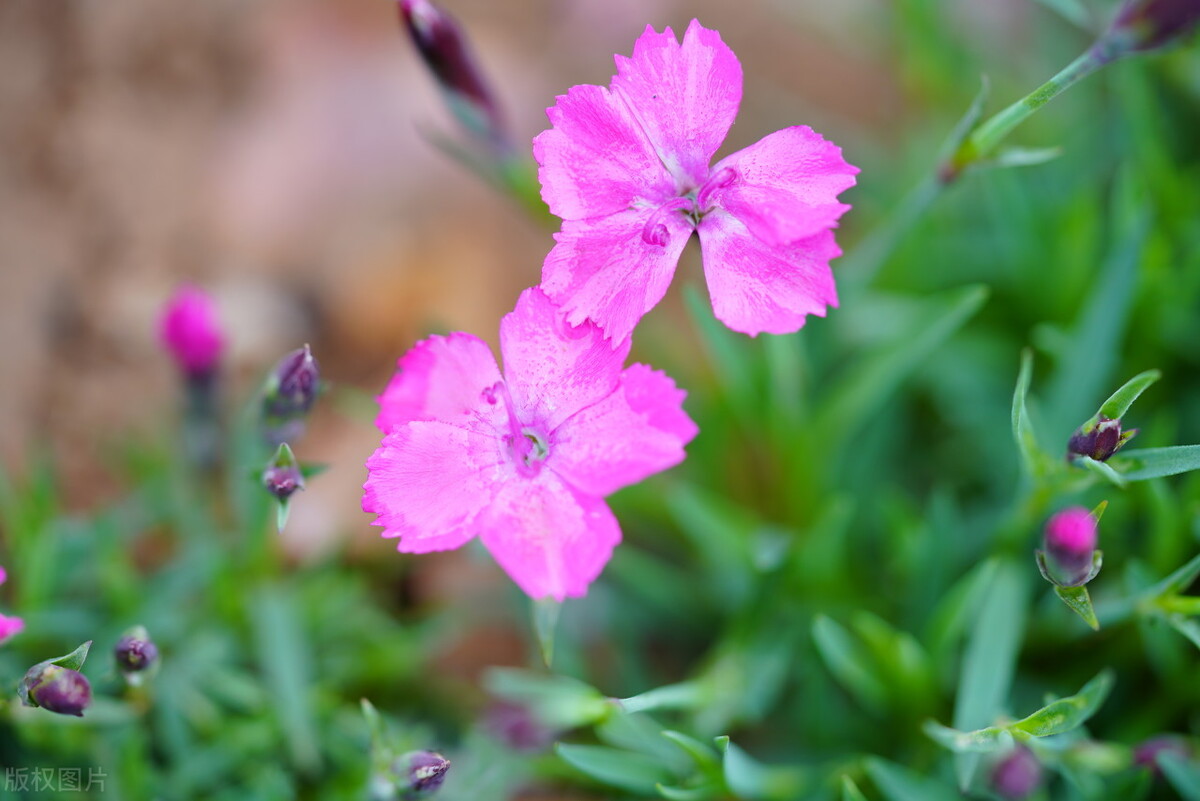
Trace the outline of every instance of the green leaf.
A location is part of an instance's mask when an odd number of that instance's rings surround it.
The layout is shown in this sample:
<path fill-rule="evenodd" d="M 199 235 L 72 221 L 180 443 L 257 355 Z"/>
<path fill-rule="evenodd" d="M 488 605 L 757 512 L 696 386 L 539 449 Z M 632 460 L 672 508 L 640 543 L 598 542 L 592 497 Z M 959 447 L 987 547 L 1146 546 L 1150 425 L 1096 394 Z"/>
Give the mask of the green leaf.
<path fill-rule="evenodd" d="M 977 285 L 953 291 L 923 303 L 912 327 L 897 334 L 888 344 L 856 362 L 832 387 L 817 410 L 807 429 L 814 437 L 835 437 L 842 441 L 852 438 L 860 426 L 880 410 L 903 380 L 930 358 L 931 354 L 981 308 L 989 294 L 988 287 Z"/>
<path fill-rule="evenodd" d="M 1024 469 L 1030 473 L 1034 473 L 1038 462 L 1039 450 L 1035 435 L 1029 421 L 1026 401 L 1031 381 L 1033 356 L 1032 351 L 1027 348 L 1022 351 L 1020 367 L 1012 404 L 1012 429 Z"/>
<path fill-rule="evenodd" d="M 610 700 L 594 688 L 580 681 L 566 676 L 541 674 L 530 671 L 507 668 L 493 668 L 485 673 L 483 681 L 485 688 L 495 696 L 529 707 L 541 722 L 551 728 L 564 729 L 596 723 L 611 714 L 614 708 Z"/>
<path fill-rule="evenodd" d="M 962 732 L 938 723 L 933 720 L 926 720 L 922 726 L 924 733 L 940 745 L 956 753 L 989 752 L 1008 749 L 1012 744 L 1011 734 L 1003 727 L 989 727 L 970 732 Z"/>
<path fill-rule="evenodd" d="M 1174 629 L 1187 638 L 1200 649 L 1200 623 L 1194 619 L 1181 615 L 1175 614 L 1164 616 L 1167 621 Z"/>
<path fill-rule="evenodd" d="M 1144 593 L 1147 598 L 1156 598 L 1161 596 L 1178 594 L 1189 588 L 1200 573 L 1200 553 L 1164 579 L 1151 587 Z"/>
<path fill-rule="evenodd" d="M 626 713 L 642 712 L 665 709 L 693 709 L 703 702 L 703 694 L 700 687 L 691 681 L 677 684 L 667 685 L 652 689 L 638 695 L 618 700 L 620 706 Z"/>
<path fill-rule="evenodd" d="M 1056 585 L 1053 590 L 1063 602 L 1078 615 L 1094 630 L 1098 631 L 1100 626 L 1094 611 L 1089 594 L 1086 586 L 1066 587 Z"/>
<path fill-rule="evenodd" d="M 964 732 L 989 726 L 1003 712 L 1011 684 L 1024 626 L 1028 599 L 1028 572 L 1009 560 L 998 564 L 989 587 L 983 596 L 964 655 L 954 714 L 954 727 Z M 978 765 L 978 756 L 973 754 L 959 754 L 956 761 L 959 784 L 964 790 L 969 784 Z"/>
<path fill-rule="evenodd" d="M 741 798 L 753 801 L 770 801 L 796 798 L 806 784 L 804 774 L 799 768 L 767 766 L 756 761 L 729 740 L 729 736 L 721 736 L 714 739 L 718 749 L 723 755 L 723 768 L 725 781 L 730 791 Z"/>
<path fill-rule="evenodd" d="M 847 775 L 842 775 L 842 801 L 868 801 L 865 795 L 859 789 L 853 780 Z"/>
<path fill-rule="evenodd" d="M 1119 488 L 1126 488 L 1128 480 L 1126 476 L 1113 469 L 1109 464 L 1095 460 L 1087 456 L 1077 456 L 1072 460 L 1072 464 L 1085 469 L 1099 476 Z"/>
<path fill-rule="evenodd" d="M 293 600 L 279 587 L 268 586 L 261 589 L 251 607 L 258 661 L 271 695 L 272 707 L 278 718 L 279 726 L 288 747 L 293 766 L 302 773 L 309 774 L 319 769 L 321 761 L 318 732 L 311 696 L 313 668 L 311 654 Z"/>
<path fill-rule="evenodd" d="M 1059 157 L 1063 151 L 1062 147 L 1030 148 L 1010 147 L 1001 151 L 994 157 L 981 164 L 983 166 L 998 168 L 1005 168 L 1042 165 Z"/>
<path fill-rule="evenodd" d="M 1083 687 L 1076 695 L 1060 699 L 1051 703 L 1024 719 L 1008 726 L 1008 730 L 1027 734 L 1036 737 L 1043 737 L 1063 733 L 1076 728 L 1088 720 L 1099 708 L 1107 698 L 1115 681 L 1113 671 L 1105 669 Z"/>
<path fill-rule="evenodd" d="M 1117 460 L 1120 465 L 1130 464 L 1134 469 L 1123 471 L 1122 476 L 1125 481 L 1137 481 L 1169 476 L 1200 469 L 1200 444 L 1169 447 L 1121 451 Z"/>
<path fill-rule="evenodd" d="M 1161 372 L 1155 368 L 1138 374 L 1129 380 L 1103 403 L 1098 411 L 1098 415 L 1111 419 L 1119 419 L 1123 417 L 1136 399 L 1150 386 L 1161 378 Z"/>
<path fill-rule="evenodd" d="M 717 783 L 713 783 L 690 788 L 686 788 L 660 785 L 656 787 L 659 795 L 672 801 L 705 801 L 719 797 L 722 788 Z"/>
<path fill-rule="evenodd" d="M 93 641 L 90 640 L 85 642 L 69 653 L 63 656 L 52 659 L 42 664 L 51 664 L 77 671 L 81 669 L 88 655 Z"/>
<path fill-rule="evenodd" d="M 648 715 L 615 712 L 596 726 L 595 730 L 598 738 L 608 745 L 654 757 L 675 773 L 684 774 L 693 766 L 689 755 L 669 738 L 665 738 L 660 724 Z"/>
<path fill-rule="evenodd" d="M 1163 775 L 1185 801 L 1200 801 L 1200 767 L 1194 762 L 1185 759 L 1176 753 L 1164 752 L 1157 757 L 1157 763 Z"/>
<path fill-rule="evenodd" d="M 671 781 L 671 776 L 667 769 L 651 757 L 642 754 L 601 746 L 559 744 L 555 746 L 556 753 L 567 763 L 600 782 L 635 793 L 649 795 L 656 794 L 658 786 Z"/>
<path fill-rule="evenodd" d="M 710 747 L 702 742 L 682 733 L 671 730 L 663 730 L 660 735 L 669 740 L 689 755 L 701 771 L 707 772 L 715 770 L 720 764 L 717 753 Z"/>
<path fill-rule="evenodd" d="M 877 713 L 885 708 L 887 701 L 887 690 L 884 684 L 867 666 L 870 661 L 861 645 L 839 624 L 824 615 L 817 615 L 813 621 L 812 634 L 819 654 L 830 673 L 857 702 L 870 711 Z"/>
<path fill-rule="evenodd" d="M 539 645 L 539 650 L 544 664 L 547 668 L 551 667 L 553 657 L 555 633 L 561 610 L 562 604 L 550 598 L 532 600 L 532 613 L 534 629 Z"/>
<path fill-rule="evenodd" d="M 867 772 L 882 794 L 890 801 L 962 801 L 962 796 L 955 789 L 937 780 L 928 778 L 880 758 L 870 757 L 865 761 Z"/>
<path fill-rule="evenodd" d="M 1044 6 L 1056 12 L 1062 17 L 1085 31 L 1090 31 L 1092 27 L 1092 20 L 1086 6 L 1079 0 L 1037 0 Z"/>

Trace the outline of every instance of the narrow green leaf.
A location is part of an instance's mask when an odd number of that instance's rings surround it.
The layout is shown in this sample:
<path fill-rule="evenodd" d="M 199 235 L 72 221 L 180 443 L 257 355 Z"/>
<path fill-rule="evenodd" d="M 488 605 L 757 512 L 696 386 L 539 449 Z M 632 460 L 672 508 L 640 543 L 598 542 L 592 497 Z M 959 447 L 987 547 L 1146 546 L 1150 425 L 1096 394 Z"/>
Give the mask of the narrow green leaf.
<path fill-rule="evenodd" d="M 665 709 L 692 709 L 703 702 L 703 693 L 697 683 L 685 682 L 652 689 L 638 695 L 619 700 L 620 707 L 628 713 L 651 711 Z"/>
<path fill-rule="evenodd" d="M 707 772 L 719 767 L 719 758 L 712 748 L 702 742 L 682 733 L 671 730 L 663 730 L 660 735 L 673 743 L 689 755 L 700 770 Z"/>
<path fill-rule="evenodd" d="M 295 768 L 302 773 L 311 773 L 319 769 L 321 760 L 317 730 L 310 692 L 313 672 L 311 655 L 293 601 L 280 587 L 263 587 L 252 606 L 253 614 L 252 621 L 258 650 L 257 658 L 271 693 L 272 706 Z"/>
<path fill-rule="evenodd" d="M 1194 762 L 1187 760 L 1176 753 L 1164 752 L 1157 757 L 1157 763 L 1161 770 L 1163 777 L 1167 779 L 1184 801 L 1200 801 L 1200 767 Z"/>
<path fill-rule="evenodd" d="M 731 407 L 739 419 L 749 423 L 755 419 L 755 411 L 758 407 L 758 395 L 752 369 L 753 361 L 750 344 L 746 337 L 732 332 L 714 317 L 710 301 L 701 295 L 694 285 L 684 286 L 684 300 L 693 325 L 697 330 L 718 379 L 718 386 L 726 393 Z"/>
<path fill-rule="evenodd" d="M 1069 587 L 1055 586 L 1054 591 L 1063 602 L 1078 615 L 1094 630 L 1098 631 L 1100 627 L 1086 586 Z"/>
<path fill-rule="evenodd" d="M 1174 629 L 1187 638 L 1200 649 L 1200 624 L 1195 619 L 1176 614 L 1166 616 L 1166 620 Z"/>
<path fill-rule="evenodd" d="M 1062 147 L 1030 148 L 1010 147 L 1001 151 L 994 157 L 984 163 L 987 167 L 1004 168 L 1042 165 L 1059 157 L 1063 151 Z"/>
<path fill-rule="evenodd" d="M 553 659 L 555 633 L 561 610 L 562 604 L 551 598 L 532 600 L 532 612 L 534 629 L 539 645 L 539 650 L 544 664 L 547 668 L 551 667 Z"/>
<path fill-rule="evenodd" d="M 1123 471 L 1122 476 L 1125 481 L 1136 481 L 1169 476 L 1200 469 L 1200 445 L 1183 445 L 1170 447 L 1121 451 L 1119 455 L 1119 465 L 1130 464 L 1134 469 Z"/>
<path fill-rule="evenodd" d="M 852 779 L 847 775 L 842 775 L 842 801 L 869 801 L 866 797 L 860 790 Z"/>
<path fill-rule="evenodd" d="M 759 763 L 730 741 L 728 735 L 715 738 L 718 750 L 723 753 L 724 778 L 729 790 L 739 797 L 751 801 L 770 801 L 796 798 L 805 786 L 805 776 L 798 768 L 769 766 Z"/>
<path fill-rule="evenodd" d="M 1145 596 L 1149 598 L 1155 598 L 1167 595 L 1179 594 L 1189 588 L 1200 573 L 1200 553 L 1163 580 L 1154 585 L 1145 592 Z"/>
<path fill-rule="evenodd" d="M 541 722 L 552 728 L 566 729 L 595 723 L 603 719 L 613 711 L 613 704 L 596 689 L 576 679 L 559 675 L 549 675 L 511 668 L 493 668 L 484 674 L 483 682 L 486 689 L 497 697 L 529 707 Z"/>
<path fill-rule="evenodd" d="M 939 781 L 922 776 L 908 769 L 879 758 L 869 757 L 865 762 L 867 772 L 882 794 L 890 801 L 961 801 L 962 797 L 955 789 Z"/>
<path fill-rule="evenodd" d="M 1011 733 L 1001 727 L 990 727 L 970 732 L 963 732 L 940 724 L 933 720 L 926 720 L 922 726 L 924 733 L 940 745 L 956 753 L 983 752 L 993 752 L 1011 747 L 1012 741 Z"/>
<path fill-rule="evenodd" d="M 1076 728 L 1084 723 L 1096 712 L 1106 699 L 1111 690 L 1115 680 L 1113 672 L 1106 668 L 1089 682 L 1075 695 L 1060 699 L 1049 704 L 1026 718 L 1007 727 L 1011 731 L 1024 733 L 1036 737 L 1043 737 L 1066 732 Z"/>
<path fill-rule="evenodd" d="M 1087 456 L 1076 456 L 1071 463 L 1103 478 L 1118 488 L 1123 488 L 1127 486 L 1128 477 L 1114 470 L 1109 464 L 1095 460 Z"/>
<path fill-rule="evenodd" d="M 813 638 L 823 662 L 833 677 L 860 705 L 873 712 L 880 712 L 887 704 L 887 690 L 882 681 L 867 668 L 869 661 L 861 645 L 839 624 L 824 615 L 817 615 L 813 621 L 812 630 Z"/>
<path fill-rule="evenodd" d="M 556 753 L 566 762 L 597 781 L 635 793 L 647 795 L 656 794 L 658 786 L 670 782 L 672 778 L 666 768 L 652 758 L 642 754 L 601 746 L 559 744 L 555 746 Z"/>
<path fill-rule="evenodd" d="M 1136 399 L 1150 386 L 1161 378 L 1161 373 L 1157 368 L 1140 373 L 1132 378 L 1116 391 L 1101 405 L 1098 414 L 1109 419 L 1119 419 L 1123 417 Z"/>
<path fill-rule="evenodd" d="M 925 303 L 912 328 L 901 333 L 886 345 L 855 364 L 830 390 L 814 414 L 813 421 L 805 428 L 814 436 L 834 436 L 843 441 L 854 436 L 858 428 L 883 407 L 901 382 L 928 359 L 932 353 L 981 308 L 988 296 L 988 287 L 976 285 L 950 292 Z"/>
<path fill-rule="evenodd" d="M 1031 381 L 1032 374 L 1033 352 L 1027 348 L 1021 352 L 1021 360 L 1016 387 L 1014 391 L 1012 406 L 1012 425 L 1013 433 L 1024 468 L 1028 472 L 1033 473 L 1037 464 L 1038 447 L 1035 435 L 1029 421 L 1026 401 Z"/>
<path fill-rule="evenodd" d="M 667 786 L 659 784 L 656 788 L 660 796 L 671 801 L 705 801 L 719 797 L 722 788 L 717 784 L 713 783 L 690 788 Z"/>
<path fill-rule="evenodd" d="M 664 739 L 661 725 L 648 715 L 615 712 L 595 727 L 597 737 L 607 745 L 653 757 L 674 773 L 685 774 L 693 766 L 690 757 L 668 738 Z"/>

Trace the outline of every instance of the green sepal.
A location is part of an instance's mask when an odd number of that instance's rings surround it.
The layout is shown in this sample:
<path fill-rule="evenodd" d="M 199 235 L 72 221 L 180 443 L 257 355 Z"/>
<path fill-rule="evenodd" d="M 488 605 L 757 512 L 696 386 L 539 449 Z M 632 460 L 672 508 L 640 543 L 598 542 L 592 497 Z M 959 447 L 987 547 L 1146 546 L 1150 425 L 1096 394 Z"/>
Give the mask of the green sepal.
<path fill-rule="evenodd" d="M 1161 371 L 1153 369 L 1140 373 L 1132 378 L 1110 396 L 1101 406 L 1096 416 L 1089 421 L 1093 428 L 1098 421 L 1098 417 L 1102 417 L 1112 420 L 1119 420 L 1124 416 L 1137 398 L 1150 386 L 1161 378 Z"/>
<path fill-rule="evenodd" d="M 1083 585 L 1071 587 L 1057 586 L 1053 590 L 1067 606 L 1084 620 L 1093 630 L 1098 631 L 1100 626 L 1093 607 L 1087 587 Z M 1095 556 L 1099 558 L 1099 551 Z"/>

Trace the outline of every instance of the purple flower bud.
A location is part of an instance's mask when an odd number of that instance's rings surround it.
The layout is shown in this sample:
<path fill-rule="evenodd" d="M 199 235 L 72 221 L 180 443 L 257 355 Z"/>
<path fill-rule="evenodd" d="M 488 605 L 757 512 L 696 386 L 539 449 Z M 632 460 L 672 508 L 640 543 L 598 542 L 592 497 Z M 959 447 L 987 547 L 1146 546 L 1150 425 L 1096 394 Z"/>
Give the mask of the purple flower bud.
<path fill-rule="evenodd" d="M 1022 745 L 1018 745 L 1004 756 L 993 768 L 991 774 L 991 789 L 1002 798 L 1017 801 L 1028 798 L 1040 788 L 1043 782 L 1043 769 L 1037 758 L 1030 749 Z"/>
<path fill-rule="evenodd" d="M 149 637 L 148 633 L 144 627 L 138 626 L 132 629 L 119 640 L 114 650 L 114 657 L 121 671 L 126 674 L 140 673 L 153 667 L 158 658 L 158 648 Z"/>
<path fill-rule="evenodd" d="M 1038 553 L 1039 565 L 1047 579 L 1060 586 L 1067 587 L 1080 586 L 1093 579 L 1099 569 L 1096 558 L 1097 529 L 1096 520 L 1088 510 L 1082 507 L 1072 507 L 1055 514 L 1047 523 L 1044 534 L 1044 550 Z"/>
<path fill-rule="evenodd" d="M 1120 9 L 1099 45 L 1110 59 L 1128 53 L 1144 51 L 1159 48 L 1187 35 L 1200 21 L 1200 3 L 1195 0 L 1127 0 Z"/>
<path fill-rule="evenodd" d="M 296 491 L 304 488 L 304 479 L 303 474 L 291 448 L 285 442 L 279 446 L 275 455 L 263 474 L 263 482 L 266 487 L 279 501 L 284 502 Z"/>
<path fill-rule="evenodd" d="M 276 420 L 288 420 L 306 415 L 315 401 L 319 390 L 319 369 L 308 344 L 288 354 L 279 361 L 271 375 L 264 393 L 263 406 L 264 413 L 268 418 Z"/>
<path fill-rule="evenodd" d="M 1106 461 L 1139 432 L 1136 428 L 1122 433 L 1120 420 L 1113 420 L 1100 416 L 1096 422 L 1089 422 L 1075 431 L 1068 442 L 1068 458 L 1079 456 L 1087 456 L 1098 461 Z"/>
<path fill-rule="evenodd" d="M 39 706 L 53 712 L 81 717 L 91 700 L 91 689 L 88 680 L 78 671 L 50 664 L 33 668 L 23 681 L 27 696 L 34 706 Z"/>
<path fill-rule="evenodd" d="M 457 23 L 449 14 L 428 0 L 400 0 L 399 6 L 401 19 L 428 69 L 433 73 L 453 114 L 468 131 L 503 153 L 511 151 L 501 110 L 477 65 L 469 43 Z"/>
<path fill-rule="evenodd" d="M 186 285 L 179 288 L 167 305 L 160 320 L 160 340 L 182 370 L 190 376 L 205 375 L 214 372 L 224 347 L 224 338 L 218 322 L 214 303 L 206 293 L 194 287 Z"/>
<path fill-rule="evenodd" d="M 397 758 L 392 766 L 392 770 L 405 790 L 402 798 L 417 799 L 434 793 L 441 785 L 450 766 L 450 761 L 436 752 L 426 751 L 412 751 L 404 754 Z"/>
<path fill-rule="evenodd" d="M 1133 753 L 1133 765 L 1148 768 L 1155 776 L 1159 775 L 1158 758 L 1160 754 L 1170 753 L 1184 759 L 1190 759 L 1192 755 L 1192 749 L 1188 740 L 1178 735 L 1166 734 L 1153 737 L 1135 746 Z"/>

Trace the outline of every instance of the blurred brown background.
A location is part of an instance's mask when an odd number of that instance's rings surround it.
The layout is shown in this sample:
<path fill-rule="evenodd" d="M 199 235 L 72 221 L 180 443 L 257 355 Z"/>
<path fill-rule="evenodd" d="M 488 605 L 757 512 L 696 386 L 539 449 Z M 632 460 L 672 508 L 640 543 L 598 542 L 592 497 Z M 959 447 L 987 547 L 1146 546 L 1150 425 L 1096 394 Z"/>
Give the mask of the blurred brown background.
<path fill-rule="evenodd" d="M 159 433 L 171 425 L 178 387 L 154 334 L 160 306 L 181 280 L 213 292 L 230 339 L 230 389 L 244 395 L 282 353 L 308 340 L 331 381 L 377 393 L 405 348 L 431 330 L 464 329 L 494 341 L 497 324 L 523 287 L 536 283 L 552 234 L 430 145 L 421 132 L 453 129 L 434 86 L 397 26 L 395 4 L 386 0 L 215 0 L 179 4 L 152 0 L 8 0 L 0 6 L 0 276 L 0 459 L 13 470 L 46 445 L 60 458 L 75 506 L 90 504 L 113 490 L 103 465 L 124 437 Z M 683 30 L 692 16 L 719 30 L 742 61 L 747 80 L 741 114 L 722 152 L 731 152 L 786 124 L 807 123 L 844 146 L 852 162 L 867 142 L 885 146 L 903 111 L 886 29 L 888 4 L 882 0 L 827 2 L 632 0 L 542 0 L 517 3 L 447 0 L 446 5 L 472 37 L 521 143 L 545 128 L 544 109 L 573 83 L 608 83 L 614 52 L 627 53 L 646 23 Z M 288 536 L 317 541 L 337 531 L 368 529 L 358 505 L 364 460 L 379 439 L 367 420 L 343 414 L 327 403 L 300 450 L 304 459 L 334 465 L 299 498 Z M 962 20 L 980 31 L 1013 18 L 1025 4 L 979 2 Z"/>

